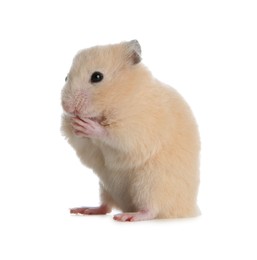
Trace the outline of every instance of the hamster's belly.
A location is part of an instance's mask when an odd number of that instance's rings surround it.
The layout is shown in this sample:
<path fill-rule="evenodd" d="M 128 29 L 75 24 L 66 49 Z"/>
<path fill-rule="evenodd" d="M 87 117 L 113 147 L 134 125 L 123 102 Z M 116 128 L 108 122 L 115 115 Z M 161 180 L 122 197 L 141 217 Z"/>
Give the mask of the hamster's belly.
<path fill-rule="evenodd" d="M 99 172 L 97 173 L 105 190 L 107 191 L 112 198 L 117 207 L 123 210 L 124 211 L 133 211 L 134 207 L 133 206 L 131 194 L 130 189 L 131 191 L 131 186 L 130 173 L 123 170 L 119 170 L 119 171 L 105 167 L 103 172 Z"/>
<path fill-rule="evenodd" d="M 125 211 L 133 211 L 134 207 L 133 207 L 131 194 L 130 189 L 131 191 L 132 175 L 132 171 L 126 167 L 126 165 L 119 154 L 116 152 L 103 150 L 101 149 L 102 156 L 103 160 L 103 167 L 94 170 L 98 176 L 104 188 L 109 194 L 112 198 L 117 207 Z"/>
<path fill-rule="evenodd" d="M 133 201 L 132 186 L 135 181 L 135 164 L 132 158 L 121 151 L 116 150 L 111 147 L 106 146 L 101 143 L 95 142 L 93 143 L 99 147 L 99 151 L 101 154 L 101 158 L 103 158 L 103 163 L 102 167 L 94 170 L 98 176 L 104 188 L 109 194 L 112 198 L 117 207 L 125 211 L 136 211 Z"/>

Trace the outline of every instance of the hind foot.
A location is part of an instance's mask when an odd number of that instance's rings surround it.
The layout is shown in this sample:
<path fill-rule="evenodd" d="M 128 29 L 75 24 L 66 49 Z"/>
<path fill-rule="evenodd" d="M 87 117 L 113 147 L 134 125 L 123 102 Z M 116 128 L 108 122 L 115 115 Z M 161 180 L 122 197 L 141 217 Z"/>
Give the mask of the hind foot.
<path fill-rule="evenodd" d="M 86 207 L 74 208 L 70 209 L 70 213 L 78 215 L 78 214 L 83 215 L 103 215 L 108 213 L 112 211 L 111 210 L 107 205 L 102 205 L 98 207 Z"/>
<path fill-rule="evenodd" d="M 156 215 L 148 210 L 140 210 L 142 211 L 135 212 L 123 213 L 117 214 L 113 217 L 114 219 L 115 220 L 123 222 L 127 221 L 131 222 L 133 221 L 137 221 L 150 220 L 155 218 L 156 216 Z"/>

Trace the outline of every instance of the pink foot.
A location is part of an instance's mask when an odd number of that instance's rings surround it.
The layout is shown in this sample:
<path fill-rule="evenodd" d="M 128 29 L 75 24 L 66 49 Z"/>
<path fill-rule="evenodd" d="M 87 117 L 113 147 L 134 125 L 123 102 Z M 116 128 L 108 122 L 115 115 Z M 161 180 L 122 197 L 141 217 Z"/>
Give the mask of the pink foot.
<path fill-rule="evenodd" d="M 81 119 L 77 117 L 75 117 L 71 119 L 73 130 L 76 135 L 82 137 L 97 138 L 101 138 L 105 136 L 106 136 L 107 132 L 105 128 L 98 122 L 92 119 L 87 118 Z"/>
<path fill-rule="evenodd" d="M 114 220 L 121 221 L 121 222 L 130 221 L 137 221 L 150 220 L 155 218 L 156 217 L 155 214 L 154 214 L 147 210 L 141 210 L 143 211 L 135 212 L 123 213 L 117 214 L 114 216 Z"/>
<path fill-rule="evenodd" d="M 74 208 L 70 209 L 70 213 L 73 214 L 90 215 L 103 215 L 108 213 L 112 211 L 111 210 L 108 206 L 104 205 L 103 205 L 99 207 L 88 207 Z"/>

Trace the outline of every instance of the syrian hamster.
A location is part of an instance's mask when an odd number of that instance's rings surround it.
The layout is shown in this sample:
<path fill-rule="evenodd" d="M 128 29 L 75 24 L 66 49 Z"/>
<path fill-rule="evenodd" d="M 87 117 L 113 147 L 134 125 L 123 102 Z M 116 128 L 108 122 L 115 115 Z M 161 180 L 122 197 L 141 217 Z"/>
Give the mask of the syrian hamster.
<path fill-rule="evenodd" d="M 69 211 L 73 214 L 108 214 L 114 207 L 122 212 L 115 215 L 114 219 L 120 221 L 131 221 L 148 220 L 158 218 L 169 218 L 192 217 L 198 215 L 197 198 L 199 183 L 199 163 L 200 141 L 197 124 L 189 106 L 176 90 L 154 78 L 150 71 L 141 63 L 141 47 L 137 40 L 115 44 L 93 47 L 79 51 L 75 57 L 62 91 L 62 105 L 64 112 L 62 118 L 62 131 L 69 143 L 75 150 L 82 163 L 93 170 L 99 178 L 101 204 L 97 207 L 90 207 L 74 208 Z"/>

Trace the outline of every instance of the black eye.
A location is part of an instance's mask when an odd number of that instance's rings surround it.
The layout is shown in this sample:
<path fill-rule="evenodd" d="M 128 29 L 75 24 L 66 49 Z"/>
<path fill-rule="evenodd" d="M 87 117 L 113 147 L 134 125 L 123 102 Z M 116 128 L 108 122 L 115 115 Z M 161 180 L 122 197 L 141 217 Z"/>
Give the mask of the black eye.
<path fill-rule="evenodd" d="M 91 76 L 91 80 L 90 78 L 91 83 L 97 83 L 103 80 L 104 76 L 101 72 L 96 72 L 98 71 L 94 72 Z"/>
<path fill-rule="evenodd" d="M 65 82 L 67 82 L 68 78 L 68 76 L 65 77 Z"/>

